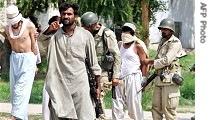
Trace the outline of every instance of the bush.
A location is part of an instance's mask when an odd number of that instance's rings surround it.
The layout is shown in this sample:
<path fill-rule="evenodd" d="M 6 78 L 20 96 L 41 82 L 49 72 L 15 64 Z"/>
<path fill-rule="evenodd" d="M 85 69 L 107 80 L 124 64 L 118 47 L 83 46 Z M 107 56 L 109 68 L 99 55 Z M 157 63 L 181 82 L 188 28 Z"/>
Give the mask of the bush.
<path fill-rule="evenodd" d="M 0 81 L 0 102 L 10 102 L 10 86 L 8 82 Z"/>
<path fill-rule="evenodd" d="M 194 72 L 190 72 L 190 68 L 195 64 L 195 57 L 194 53 L 191 53 L 187 55 L 187 56 L 180 59 L 180 64 L 182 67 L 182 76 L 184 79 L 185 80 L 183 85 L 180 88 L 181 93 L 181 97 L 185 98 L 183 99 L 195 100 L 195 74 Z"/>
<path fill-rule="evenodd" d="M 39 73 L 46 73 L 47 67 L 47 61 L 46 56 L 42 56 L 41 59 L 42 60 L 40 64 L 37 65 L 38 69 L 39 69 Z"/>
<path fill-rule="evenodd" d="M 9 81 L 9 73 L 7 72 L 2 72 L 0 78 L 1 76 L 1 81 Z"/>
<path fill-rule="evenodd" d="M 193 100 L 195 99 L 195 78 L 194 80 L 195 76 L 195 75 L 187 73 L 188 76 L 185 77 L 184 80 L 185 78 L 184 84 L 180 87 L 181 95 L 183 98 Z"/>
<path fill-rule="evenodd" d="M 29 103 L 38 104 L 42 103 L 42 98 L 43 94 L 42 96 L 43 91 L 42 93 L 44 85 L 44 81 L 42 80 L 35 80 L 33 84 L 33 85 L 30 98 Z"/>

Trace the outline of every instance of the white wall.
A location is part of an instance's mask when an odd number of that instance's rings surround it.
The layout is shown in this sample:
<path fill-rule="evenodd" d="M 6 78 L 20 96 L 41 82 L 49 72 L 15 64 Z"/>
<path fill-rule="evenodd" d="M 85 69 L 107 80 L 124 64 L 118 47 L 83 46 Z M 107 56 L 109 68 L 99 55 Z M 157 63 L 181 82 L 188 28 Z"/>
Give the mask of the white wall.
<path fill-rule="evenodd" d="M 154 16 L 157 16 L 155 17 L 157 20 L 155 24 L 151 26 L 149 30 L 150 32 L 150 37 L 149 35 L 150 43 L 158 43 L 159 42 L 161 38 L 161 34 L 158 28 L 159 25 L 162 19 L 167 18 L 169 13 L 168 12 L 169 11 L 164 12 L 160 12 Z"/>
<path fill-rule="evenodd" d="M 182 22 L 181 34 L 180 39 L 182 43 L 182 46 L 186 48 L 194 48 L 195 46 L 194 25 L 194 15 L 195 7 L 194 0 L 173 0 L 173 4 L 171 4 L 171 9 L 169 16 L 170 17 L 176 21 L 178 22 Z"/>
<path fill-rule="evenodd" d="M 48 27 L 48 21 L 52 16 L 59 15 L 60 17 L 60 14 L 58 10 L 58 8 L 53 8 L 55 7 L 51 4 L 47 12 L 46 13 L 42 13 L 38 14 L 38 18 L 41 23 L 41 29 L 43 30 Z"/>
<path fill-rule="evenodd" d="M 194 26 L 194 9 L 195 7 L 194 0 L 161 0 L 164 1 L 168 1 L 167 7 L 169 8 L 169 11 L 163 12 L 158 12 L 156 15 L 157 23 L 150 27 L 150 34 L 149 38 L 152 44 L 153 43 L 159 42 L 161 35 L 157 27 L 158 27 L 162 19 L 167 18 L 167 17 L 172 19 L 177 22 L 182 22 L 181 34 L 180 39 L 182 43 L 183 48 L 194 48 L 195 46 Z"/>

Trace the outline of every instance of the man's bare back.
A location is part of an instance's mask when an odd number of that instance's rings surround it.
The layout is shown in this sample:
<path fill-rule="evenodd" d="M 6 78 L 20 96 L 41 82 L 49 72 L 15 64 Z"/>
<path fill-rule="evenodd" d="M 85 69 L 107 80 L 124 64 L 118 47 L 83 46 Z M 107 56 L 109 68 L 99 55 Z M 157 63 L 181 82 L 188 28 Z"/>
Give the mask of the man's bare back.
<path fill-rule="evenodd" d="M 15 38 L 15 39 L 11 37 L 11 35 L 9 33 L 9 26 L 8 24 L 5 28 L 5 32 L 10 43 L 13 51 L 17 52 L 18 53 L 22 53 L 33 52 L 36 56 L 37 54 L 37 52 L 36 41 L 34 37 L 34 36 L 36 33 L 36 29 L 34 25 L 32 24 L 34 23 L 28 22 L 25 29 L 22 34 L 19 38 Z M 18 36 L 21 30 L 23 23 L 23 21 L 21 21 L 11 26 L 12 31 L 14 36 Z"/>

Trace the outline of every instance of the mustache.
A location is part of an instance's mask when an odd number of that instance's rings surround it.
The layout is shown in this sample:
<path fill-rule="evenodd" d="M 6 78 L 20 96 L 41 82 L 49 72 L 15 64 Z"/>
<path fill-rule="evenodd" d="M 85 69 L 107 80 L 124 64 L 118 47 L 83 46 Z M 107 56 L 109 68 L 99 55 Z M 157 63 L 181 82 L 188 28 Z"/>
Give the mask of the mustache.
<path fill-rule="evenodd" d="M 70 20 L 67 18 L 65 18 L 61 21 Z"/>
<path fill-rule="evenodd" d="M 162 32 L 162 35 L 166 35 L 166 33 L 164 32 Z"/>
<path fill-rule="evenodd" d="M 65 18 L 62 20 L 69 20 L 69 18 Z"/>

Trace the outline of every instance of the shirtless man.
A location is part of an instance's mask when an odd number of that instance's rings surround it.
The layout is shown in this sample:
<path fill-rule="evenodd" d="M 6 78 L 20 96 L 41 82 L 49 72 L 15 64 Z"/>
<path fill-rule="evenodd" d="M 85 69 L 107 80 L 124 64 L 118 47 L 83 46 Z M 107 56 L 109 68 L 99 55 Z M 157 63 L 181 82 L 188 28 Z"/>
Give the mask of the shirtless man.
<path fill-rule="evenodd" d="M 23 18 L 21 13 L 19 12 L 18 7 L 14 5 L 11 5 L 6 8 L 6 10 L 8 25 L 4 26 L 3 27 L 5 31 L 7 39 L 8 39 L 11 45 L 12 51 L 10 57 L 10 85 L 11 101 L 12 105 L 11 116 L 11 120 L 28 120 L 28 110 L 27 110 L 31 92 L 33 82 L 35 74 L 36 69 L 37 51 L 38 53 L 36 41 L 34 37 L 36 33 L 36 29 L 33 23 L 31 22 L 27 19 Z"/>

